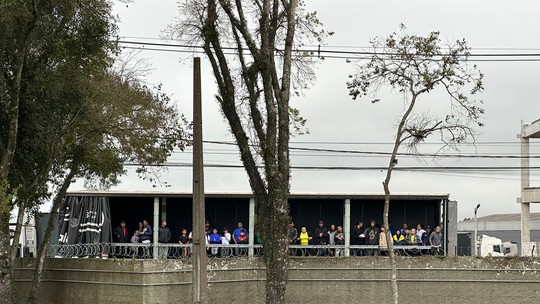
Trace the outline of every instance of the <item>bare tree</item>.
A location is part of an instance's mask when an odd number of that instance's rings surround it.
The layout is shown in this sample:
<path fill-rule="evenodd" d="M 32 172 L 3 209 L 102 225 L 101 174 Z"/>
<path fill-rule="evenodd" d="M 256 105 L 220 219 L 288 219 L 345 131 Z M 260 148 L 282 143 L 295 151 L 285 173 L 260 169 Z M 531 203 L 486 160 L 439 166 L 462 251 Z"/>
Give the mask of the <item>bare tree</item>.
<path fill-rule="evenodd" d="M 360 63 L 355 74 L 350 76 L 351 80 L 346 84 L 353 99 L 365 96 L 373 97 L 372 102 L 378 102 L 377 94 L 382 87 L 386 86 L 399 91 L 404 101 L 404 109 L 398 121 L 392 153 L 390 157 L 383 185 L 385 196 L 383 216 L 385 230 L 389 231 L 388 219 L 390 204 L 390 181 L 400 147 L 404 145 L 416 152 L 416 147 L 432 134 L 439 134 L 444 147 L 456 148 L 458 144 L 470 140 L 474 141 L 474 126 L 481 127 L 480 117 L 484 112 L 481 101 L 468 98 L 483 90 L 483 75 L 476 66 L 468 63 L 470 48 L 464 39 L 446 45 L 442 43 L 438 32 L 431 32 L 425 37 L 405 34 L 406 27 L 402 24 L 400 32 L 395 32 L 386 37 L 377 37 L 370 42 L 375 52 L 371 58 Z M 442 89 L 450 98 L 449 113 L 433 113 L 433 109 L 426 113 L 418 113 L 418 104 L 422 102 L 420 97 L 437 89 Z M 391 284 L 394 304 L 400 302 L 397 282 L 397 270 L 392 238 L 390 233 L 386 233 L 391 263 Z"/>
<path fill-rule="evenodd" d="M 181 15 L 178 23 L 168 29 L 172 37 L 202 47 L 211 65 L 218 88 L 217 100 L 235 138 L 258 207 L 257 228 L 263 240 L 267 276 L 266 285 L 266 303 L 284 303 L 286 281 L 288 272 L 287 233 L 290 219 L 288 201 L 290 180 L 289 138 L 293 130 L 304 122 L 295 109 L 291 109 L 289 103 L 291 92 L 296 93 L 314 76 L 311 66 L 314 57 L 292 51 L 310 39 L 318 39 L 326 34 L 319 28 L 320 24 L 316 14 L 303 12 L 303 1 L 293 0 L 258 0 L 254 1 L 226 0 L 183 0 L 180 5 Z"/>

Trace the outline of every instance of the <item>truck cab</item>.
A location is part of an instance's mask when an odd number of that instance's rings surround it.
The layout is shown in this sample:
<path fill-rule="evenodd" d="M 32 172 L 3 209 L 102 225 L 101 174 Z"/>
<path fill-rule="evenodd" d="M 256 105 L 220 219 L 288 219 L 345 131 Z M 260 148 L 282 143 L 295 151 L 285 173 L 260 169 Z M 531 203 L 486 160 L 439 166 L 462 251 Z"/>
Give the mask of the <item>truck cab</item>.
<path fill-rule="evenodd" d="M 518 248 L 517 243 L 511 242 L 502 242 L 501 239 L 485 235 L 482 235 L 480 241 L 480 248 L 479 255 L 483 257 L 491 256 L 495 257 L 512 256 L 518 256 Z"/>

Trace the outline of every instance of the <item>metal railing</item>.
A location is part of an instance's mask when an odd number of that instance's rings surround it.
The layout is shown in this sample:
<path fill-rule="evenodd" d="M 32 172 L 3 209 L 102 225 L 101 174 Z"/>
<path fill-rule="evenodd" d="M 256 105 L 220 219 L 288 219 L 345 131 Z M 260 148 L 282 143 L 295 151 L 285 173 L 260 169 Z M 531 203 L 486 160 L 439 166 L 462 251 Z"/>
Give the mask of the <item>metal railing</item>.
<path fill-rule="evenodd" d="M 89 243 L 85 244 L 59 244 L 51 245 L 48 254 L 49 257 L 61 258 L 122 258 L 145 259 L 181 259 L 190 257 L 192 249 L 191 244 L 159 244 L 155 247 L 153 244 L 137 243 Z M 291 256 L 303 256 L 307 257 L 322 256 L 388 256 L 388 248 L 374 245 L 352 245 L 347 247 L 342 245 L 289 245 L 289 252 Z M 223 258 L 246 256 L 261 256 L 264 252 L 261 245 L 235 244 L 231 245 L 213 244 L 206 245 L 208 257 Z M 394 248 L 396 254 L 402 256 L 447 255 L 442 248 L 429 246 L 395 245 Z M 349 254 L 345 254 L 347 250 Z"/>
<path fill-rule="evenodd" d="M 146 259 L 154 258 L 163 259 L 175 259 L 190 258 L 192 250 L 192 244 L 159 244 L 156 246 L 150 243 L 87 243 L 85 244 L 59 244 L 51 245 L 48 254 L 49 257 L 62 258 L 123 258 Z M 254 245 L 251 247 L 246 244 L 223 245 L 219 244 L 211 244 L 207 246 L 207 253 L 209 257 L 215 257 L 254 256 L 260 256 L 262 251 L 262 245 Z"/>

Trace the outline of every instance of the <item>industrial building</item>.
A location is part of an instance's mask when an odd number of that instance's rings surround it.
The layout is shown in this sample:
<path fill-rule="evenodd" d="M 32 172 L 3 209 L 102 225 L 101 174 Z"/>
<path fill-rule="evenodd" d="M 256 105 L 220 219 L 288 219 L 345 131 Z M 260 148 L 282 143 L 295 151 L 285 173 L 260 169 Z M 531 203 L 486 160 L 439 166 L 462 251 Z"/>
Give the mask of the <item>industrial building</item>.
<path fill-rule="evenodd" d="M 522 248 L 521 243 L 521 214 L 517 213 L 513 214 L 495 214 L 476 218 L 477 236 L 486 235 L 498 238 L 505 242 L 514 242 L 518 244 L 518 248 Z M 475 223 L 474 219 L 468 219 L 458 222 L 457 226 L 458 232 L 458 242 L 457 255 L 475 255 L 474 246 L 473 242 L 474 238 Z M 536 243 L 540 242 L 540 213 L 530 213 L 530 242 Z M 521 255 L 531 255 L 531 252 L 520 252 Z M 534 249 L 536 253 L 539 249 L 535 247 Z"/>

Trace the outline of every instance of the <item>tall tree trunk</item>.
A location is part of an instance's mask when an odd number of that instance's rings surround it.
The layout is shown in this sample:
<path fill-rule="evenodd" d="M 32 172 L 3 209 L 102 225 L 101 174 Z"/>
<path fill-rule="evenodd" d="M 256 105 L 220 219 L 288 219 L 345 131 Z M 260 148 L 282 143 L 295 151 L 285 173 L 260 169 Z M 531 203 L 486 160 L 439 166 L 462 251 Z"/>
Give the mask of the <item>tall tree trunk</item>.
<path fill-rule="evenodd" d="M 21 230 L 24 219 L 24 214 L 26 205 L 24 199 L 19 207 L 16 226 L 12 244 L 10 248 L 9 259 L 9 265 L 10 277 L 13 278 L 15 270 L 14 267 L 14 262 L 17 254 L 17 250 L 19 245 L 19 241 L 21 233 Z M 17 292 L 16 288 L 12 284 L 11 290 L 11 294 L 12 302 L 17 304 Z M 21 249 L 21 255 L 24 249 L 24 244 L 22 244 Z"/>
<path fill-rule="evenodd" d="M 384 214 L 383 218 L 385 230 L 385 236 L 387 240 L 390 263 L 391 273 L 390 277 L 391 281 L 392 298 L 394 304 L 399 304 L 399 291 L 397 281 L 397 269 L 396 256 L 394 250 L 393 240 L 390 233 L 388 215 L 389 215 L 390 197 L 389 182 L 392 169 L 388 169 L 387 178 L 383 184 L 385 194 L 385 198 L 383 214 Z"/>
<path fill-rule="evenodd" d="M 385 179 L 383 182 L 383 187 L 385 195 L 385 199 L 383 213 L 383 220 L 386 233 L 388 248 L 390 256 L 391 272 L 391 279 L 392 297 L 394 304 L 399 304 L 399 291 L 397 281 L 397 266 L 393 244 L 393 240 L 390 236 L 389 221 L 390 199 L 390 190 L 389 186 L 394 166 L 397 164 L 397 154 L 402 141 L 404 130 L 404 126 L 416 103 L 417 95 L 413 94 L 411 101 L 407 109 L 401 118 L 400 123 L 398 126 L 391 156 L 389 160 L 388 166 Z"/>
<path fill-rule="evenodd" d="M 64 179 L 63 183 L 53 201 L 46 231 L 42 242 L 38 250 L 37 256 L 35 260 L 32 284 L 27 299 L 27 303 L 32 304 L 38 303 L 38 296 L 41 285 L 41 279 L 44 262 L 51 237 L 53 231 L 58 218 L 58 210 L 63 201 L 67 190 L 73 179 L 77 170 L 75 165 Z"/>
<path fill-rule="evenodd" d="M 9 257 L 10 247 L 9 242 L 10 238 L 9 231 L 9 212 L 6 217 L 4 213 L 0 217 L 0 285 L 0 304 L 14 303 L 14 297 L 13 278 L 11 274 L 11 265 Z"/>
<path fill-rule="evenodd" d="M 14 303 L 14 292 L 12 270 L 11 272 L 12 265 L 10 259 L 10 239 L 9 226 L 10 212 L 12 208 L 12 197 L 8 190 L 9 188 L 6 180 L 0 179 L 0 304 Z"/>
<path fill-rule="evenodd" d="M 270 304 L 285 303 L 285 298 L 286 284 L 288 273 L 288 260 L 289 262 L 287 228 L 290 220 L 288 213 L 289 208 L 288 203 L 288 186 L 284 189 L 270 189 L 267 195 L 257 198 L 259 210 L 257 225 L 263 239 L 263 245 L 264 251 L 263 255 L 266 267 L 266 303 Z"/>

